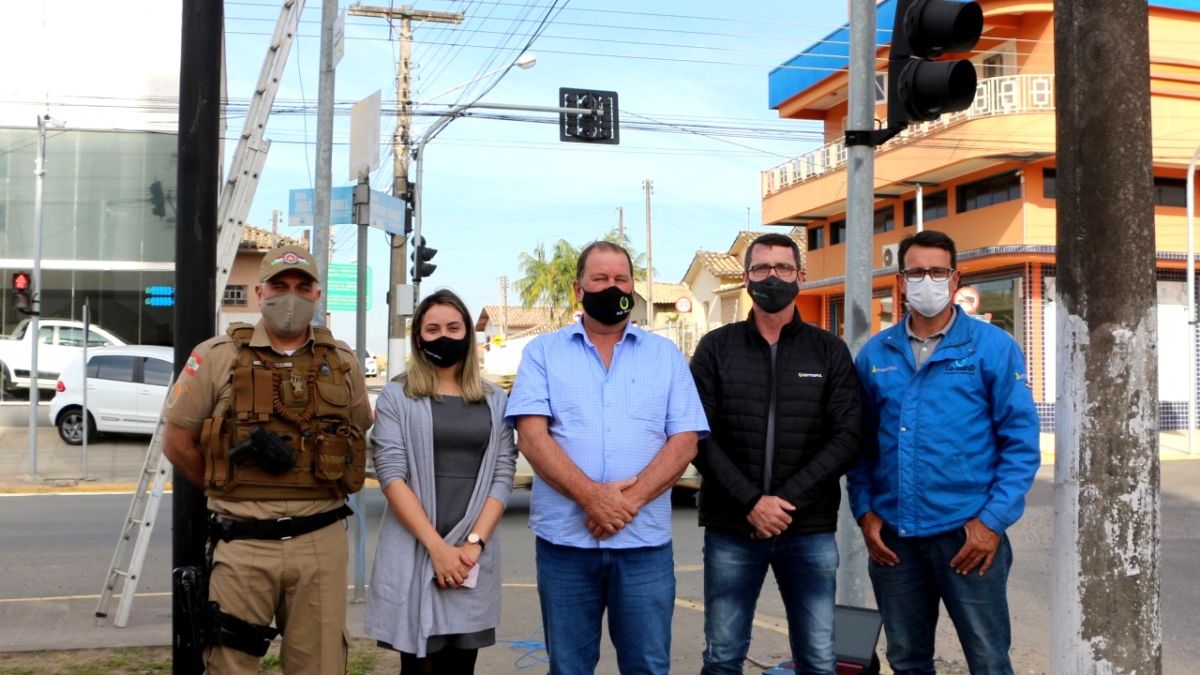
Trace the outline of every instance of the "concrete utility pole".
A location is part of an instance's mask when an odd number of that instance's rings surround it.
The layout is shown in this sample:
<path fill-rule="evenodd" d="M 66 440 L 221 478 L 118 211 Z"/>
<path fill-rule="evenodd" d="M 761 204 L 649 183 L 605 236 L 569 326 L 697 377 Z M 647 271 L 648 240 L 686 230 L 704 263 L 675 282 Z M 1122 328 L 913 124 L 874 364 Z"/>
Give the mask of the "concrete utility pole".
<path fill-rule="evenodd" d="M 33 238 L 34 242 L 33 263 L 31 274 L 31 286 L 29 323 L 26 329 L 31 345 L 28 430 L 29 473 L 32 478 L 37 478 L 37 433 L 40 386 L 39 376 L 40 372 L 38 353 L 40 338 L 39 319 L 42 305 L 40 299 L 43 294 L 41 274 L 43 227 L 46 130 L 49 115 L 37 115 L 37 144 L 34 173 L 35 182 Z M 85 412 L 84 429 L 88 425 Z"/>
<path fill-rule="evenodd" d="M 400 20 L 400 55 L 397 79 L 397 121 L 393 139 L 394 166 L 393 197 L 405 199 L 411 214 L 413 203 L 408 177 L 411 139 L 411 94 L 410 90 L 411 68 L 412 21 L 460 24 L 465 16 L 461 13 L 416 10 L 408 4 L 398 8 L 354 5 L 347 9 L 350 15 Z M 406 236 L 392 235 L 389 283 L 389 305 L 388 377 L 398 374 L 405 364 L 405 317 L 397 311 L 399 299 L 398 285 L 406 284 Z"/>
<path fill-rule="evenodd" d="M 618 217 L 618 234 L 621 245 L 624 245 L 625 237 L 624 216 L 623 207 L 617 207 Z"/>
<path fill-rule="evenodd" d="M 845 287 L 845 340 L 852 354 L 856 356 L 870 336 L 870 314 L 872 291 L 872 271 L 871 249 L 873 230 L 874 184 L 874 148 L 870 145 L 851 145 L 847 147 L 848 157 Z M 848 129 L 874 129 L 874 116 L 876 8 L 874 0 L 852 0 L 850 4 L 850 48 Z M 862 538 L 850 508 L 843 478 L 843 497 L 839 514 L 838 545 L 842 560 L 838 570 L 837 590 L 840 603 L 861 607 L 867 606 L 867 558 Z"/>
<path fill-rule="evenodd" d="M 653 330 L 655 317 L 653 295 L 653 273 L 651 223 L 651 196 L 653 189 L 653 182 L 649 179 L 645 179 L 643 185 L 645 193 L 646 250 L 647 270 L 646 278 L 647 288 L 646 296 L 647 308 L 647 324 L 648 330 Z"/>
<path fill-rule="evenodd" d="M 320 278 L 326 286 L 326 291 L 319 297 L 315 311 L 314 322 L 320 325 L 327 325 L 328 268 L 331 258 L 329 245 L 330 237 L 332 172 L 332 145 L 335 87 L 334 42 L 334 25 L 337 15 L 337 0 L 323 0 L 322 8 L 319 58 L 318 118 L 316 146 L 314 200 L 314 239 L 312 249 Z"/>
<path fill-rule="evenodd" d="M 224 28 L 222 0 L 183 0 L 182 17 L 175 243 L 176 257 L 174 331 L 174 366 L 177 377 L 189 358 L 192 348 L 215 333 L 215 281 L 218 215 L 221 88 L 222 39 Z M 173 472 L 172 519 L 172 567 L 204 566 L 204 547 L 207 536 L 207 514 L 204 493 L 177 469 Z M 173 674 L 203 673 L 201 646 L 192 642 L 192 627 L 186 614 L 187 598 L 176 586 L 173 593 Z"/>
<path fill-rule="evenodd" d="M 507 333 L 508 323 L 508 277 L 504 275 L 500 277 L 500 290 L 502 303 L 501 326 L 501 336 L 506 341 L 508 337 Z"/>
<path fill-rule="evenodd" d="M 1161 674 L 1161 655 L 1157 336 L 1157 310 L 1147 3 L 1142 0 L 1054 0 L 1057 121 L 1058 222 L 1057 229 L 1057 371 L 1054 560 L 1051 672 L 1067 674 Z"/>

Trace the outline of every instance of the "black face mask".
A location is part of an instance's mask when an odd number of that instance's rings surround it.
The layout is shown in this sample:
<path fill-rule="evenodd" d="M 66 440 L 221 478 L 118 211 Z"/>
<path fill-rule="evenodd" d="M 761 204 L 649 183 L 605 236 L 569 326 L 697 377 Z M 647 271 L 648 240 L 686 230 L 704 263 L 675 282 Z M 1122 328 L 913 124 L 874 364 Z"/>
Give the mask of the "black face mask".
<path fill-rule="evenodd" d="M 626 319 L 632 310 L 634 302 L 632 293 L 626 293 L 615 285 L 598 292 L 584 292 L 582 303 L 583 308 L 587 315 L 605 325 L 615 325 Z"/>
<path fill-rule="evenodd" d="M 797 281 L 786 282 L 773 275 L 769 276 L 761 281 L 751 281 L 748 285 L 748 292 L 755 306 L 767 313 L 775 313 L 784 309 L 794 302 L 799 290 Z"/>
<path fill-rule="evenodd" d="M 432 341 L 421 340 L 420 344 L 422 351 L 434 366 L 445 368 L 456 365 L 465 359 L 468 350 L 470 335 L 457 339 L 446 336 L 442 336 Z"/>

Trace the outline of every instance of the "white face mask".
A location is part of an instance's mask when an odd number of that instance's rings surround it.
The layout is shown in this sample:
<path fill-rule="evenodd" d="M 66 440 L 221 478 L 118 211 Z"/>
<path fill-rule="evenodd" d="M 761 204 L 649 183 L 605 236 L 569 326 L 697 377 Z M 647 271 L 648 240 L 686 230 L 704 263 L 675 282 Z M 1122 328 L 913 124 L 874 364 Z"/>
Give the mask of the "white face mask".
<path fill-rule="evenodd" d="M 949 285 L 950 280 L 935 281 L 927 275 L 918 282 L 907 281 L 906 295 L 909 306 L 914 311 L 928 318 L 936 317 L 948 306 L 950 298 Z"/>

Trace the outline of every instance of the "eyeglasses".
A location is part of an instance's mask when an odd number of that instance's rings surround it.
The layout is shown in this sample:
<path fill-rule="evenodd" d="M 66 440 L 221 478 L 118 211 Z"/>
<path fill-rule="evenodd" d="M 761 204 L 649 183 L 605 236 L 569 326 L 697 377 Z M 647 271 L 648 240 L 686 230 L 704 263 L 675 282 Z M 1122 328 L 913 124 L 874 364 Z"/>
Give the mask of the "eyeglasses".
<path fill-rule="evenodd" d="M 927 274 L 933 281 L 946 281 L 955 271 L 954 269 L 939 267 L 925 269 L 905 269 L 901 273 L 907 281 L 915 283 L 920 282 Z"/>
<path fill-rule="evenodd" d="M 750 279 L 757 281 L 765 279 L 773 271 L 778 278 L 785 281 L 790 281 L 797 277 L 799 269 L 796 265 L 786 263 L 772 264 L 756 264 L 747 269 L 747 273 Z"/>

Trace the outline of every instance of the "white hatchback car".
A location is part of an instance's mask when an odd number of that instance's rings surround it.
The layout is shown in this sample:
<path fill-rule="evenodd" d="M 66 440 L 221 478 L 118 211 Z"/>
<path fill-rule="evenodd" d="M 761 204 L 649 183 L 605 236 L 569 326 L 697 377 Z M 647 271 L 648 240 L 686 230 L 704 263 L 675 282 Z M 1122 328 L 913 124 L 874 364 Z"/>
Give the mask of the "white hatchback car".
<path fill-rule="evenodd" d="M 87 393 L 87 420 L 89 441 L 98 432 L 111 432 L 153 434 L 159 419 L 173 371 L 174 348 L 161 346 L 129 345 L 88 350 Z M 56 393 L 50 402 L 50 418 L 57 427 L 62 440 L 71 445 L 82 444 L 85 419 L 83 409 L 83 359 L 82 354 L 69 363 L 60 375 L 56 385 Z"/>

